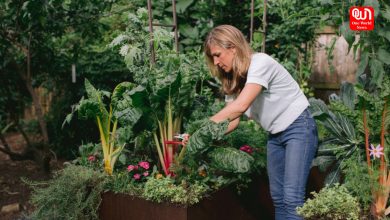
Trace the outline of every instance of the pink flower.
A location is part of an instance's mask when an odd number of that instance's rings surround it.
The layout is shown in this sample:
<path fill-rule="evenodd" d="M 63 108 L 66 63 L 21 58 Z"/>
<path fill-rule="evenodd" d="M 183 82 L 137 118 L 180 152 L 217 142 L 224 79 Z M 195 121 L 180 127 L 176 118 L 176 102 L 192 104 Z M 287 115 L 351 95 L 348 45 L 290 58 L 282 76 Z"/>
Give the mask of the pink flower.
<path fill-rule="evenodd" d="M 93 162 L 97 159 L 96 158 L 94 155 L 91 155 L 88 157 L 88 161 Z"/>
<path fill-rule="evenodd" d="M 142 174 L 145 176 L 145 177 L 149 175 L 149 172 L 147 171 Z"/>
<path fill-rule="evenodd" d="M 376 158 L 380 158 L 382 154 L 383 155 L 384 155 L 383 151 L 383 147 L 382 147 L 379 145 L 378 144 L 375 148 L 374 145 L 371 144 L 370 146 L 369 153 L 370 151 L 370 156 L 373 156 L 374 160 Z"/>
<path fill-rule="evenodd" d="M 253 148 L 247 145 L 244 145 L 240 147 L 240 150 L 245 152 L 249 154 L 252 154 L 253 152 Z"/>
<path fill-rule="evenodd" d="M 139 180 L 141 177 L 141 175 L 139 174 L 134 174 L 133 178 L 136 180 Z"/>
<path fill-rule="evenodd" d="M 147 168 L 148 170 L 150 166 L 148 162 L 146 161 L 141 161 L 140 163 L 139 161 L 139 166 L 147 170 Z"/>
<path fill-rule="evenodd" d="M 130 165 L 127 167 L 127 171 L 130 172 L 133 170 L 137 169 L 137 167 L 133 165 Z"/>

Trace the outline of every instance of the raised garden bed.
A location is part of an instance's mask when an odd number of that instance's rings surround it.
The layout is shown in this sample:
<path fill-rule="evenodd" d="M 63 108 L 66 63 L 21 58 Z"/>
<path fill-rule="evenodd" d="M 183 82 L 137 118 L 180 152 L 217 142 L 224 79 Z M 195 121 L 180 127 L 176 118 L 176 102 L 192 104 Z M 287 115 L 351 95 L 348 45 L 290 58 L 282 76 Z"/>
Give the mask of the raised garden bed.
<path fill-rule="evenodd" d="M 192 206 L 186 207 L 165 203 L 156 203 L 132 196 L 123 194 L 116 194 L 111 192 L 107 192 L 102 195 L 102 202 L 99 209 L 99 215 L 102 220 L 152 220 L 156 219 L 161 220 L 222 220 L 244 220 L 267 219 L 272 219 L 272 213 L 270 213 L 269 207 L 264 207 L 264 201 L 260 201 L 265 196 L 259 196 L 259 192 L 264 192 L 261 185 L 255 192 L 245 192 L 243 195 L 239 196 L 230 189 L 226 188 L 215 193 L 209 197 L 204 199 L 200 202 Z M 268 202 L 272 203 L 268 198 Z"/>

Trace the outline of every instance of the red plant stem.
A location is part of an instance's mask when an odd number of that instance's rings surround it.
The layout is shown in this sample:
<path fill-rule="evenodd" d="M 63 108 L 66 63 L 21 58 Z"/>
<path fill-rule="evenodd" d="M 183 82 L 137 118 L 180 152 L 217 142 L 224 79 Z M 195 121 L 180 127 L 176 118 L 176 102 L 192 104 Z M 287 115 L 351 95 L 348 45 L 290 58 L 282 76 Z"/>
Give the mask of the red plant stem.
<path fill-rule="evenodd" d="M 175 146 L 182 143 L 181 141 L 172 141 L 166 140 L 165 142 L 164 140 L 164 144 L 165 152 L 164 159 L 167 172 L 166 175 L 171 174 L 173 174 L 169 169 L 173 160 L 173 155 L 175 148 Z M 173 150 L 168 150 L 168 145 L 172 145 Z"/>
<path fill-rule="evenodd" d="M 367 124 L 367 119 L 366 110 L 364 106 L 363 105 L 363 110 L 362 108 L 363 114 L 363 124 L 365 136 L 365 144 L 366 154 L 368 169 L 370 176 L 371 174 L 371 162 L 369 152 L 369 132 Z"/>

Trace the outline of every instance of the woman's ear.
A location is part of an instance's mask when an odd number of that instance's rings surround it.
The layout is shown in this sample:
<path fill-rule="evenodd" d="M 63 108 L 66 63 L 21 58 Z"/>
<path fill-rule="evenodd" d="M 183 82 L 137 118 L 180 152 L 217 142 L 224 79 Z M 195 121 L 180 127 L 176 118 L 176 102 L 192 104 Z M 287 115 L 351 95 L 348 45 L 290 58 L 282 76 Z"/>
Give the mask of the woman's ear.
<path fill-rule="evenodd" d="M 232 47 L 230 48 L 229 48 L 234 55 L 236 55 L 236 47 Z"/>

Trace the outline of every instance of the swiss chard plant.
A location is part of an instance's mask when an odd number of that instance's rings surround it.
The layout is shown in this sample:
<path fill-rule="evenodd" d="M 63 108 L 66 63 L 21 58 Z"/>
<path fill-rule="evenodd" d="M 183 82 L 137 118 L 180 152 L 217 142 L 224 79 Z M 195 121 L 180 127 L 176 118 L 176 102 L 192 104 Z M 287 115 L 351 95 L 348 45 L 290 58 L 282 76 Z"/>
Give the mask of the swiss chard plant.
<path fill-rule="evenodd" d="M 157 152 L 163 172 L 167 175 L 172 175 L 171 169 L 171 164 L 180 161 L 175 159 L 181 151 L 182 153 L 180 157 L 183 157 L 184 152 L 180 146 L 175 141 L 174 136 L 180 133 L 183 126 L 183 121 L 187 120 L 193 110 L 195 96 L 198 96 L 204 82 L 208 77 L 204 61 L 198 52 L 183 54 L 177 54 L 173 46 L 173 36 L 166 29 L 159 27 L 154 28 L 153 43 L 156 56 L 155 60 L 151 60 L 150 39 L 150 35 L 147 29 L 147 11 L 144 9 L 139 9 L 136 14 L 129 14 L 130 23 L 127 30 L 119 35 L 110 45 L 114 47 L 120 47 L 120 53 L 124 58 L 125 63 L 133 74 L 133 78 L 136 85 L 133 89 L 128 92 L 132 104 L 130 109 L 141 113 L 132 130 L 136 138 L 145 131 L 147 131 L 153 134 L 149 144 L 154 146 Z"/>
<path fill-rule="evenodd" d="M 125 93 L 134 87 L 134 84 L 127 82 L 123 82 L 117 85 L 111 95 L 107 92 L 97 90 L 86 78 L 85 83 L 85 89 L 87 94 L 87 98 L 82 98 L 78 104 L 74 108 L 71 114 L 68 115 L 64 122 L 69 122 L 73 115 L 73 113 L 77 111 L 79 118 L 95 120 L 99 131 L 103 155 L 104 166 L 104 170 L 107 174 L 112 175 L 114 168 L 116 162 L 125 145 L 125 143 L 119 141 L 119 136 L 126 132 L 126 129 L 118 129 L 118 122 L 124 126 L 122 127 L 131 126 L 140 118 L 141 114 L 139 111 L 131 108 L 131 98 Z M 111 97 L 109 107 L 107 109 L 104 98 Z"/>
<path fill-rule="evenodd" d="M 209 165 L 224 171 L 235 173 L 247 173 L 251 171 L 254 162 L 254 158 L 250 155 L 241 150 L 231 147 L 222 147 L 224 146 L 216 147 L 213 145 L 213 141 L 217 140 L 221 140 L 226 131 L 228 125 L 228 121 L 217 123 L 209 120 L 205 120 L 198 130 L 195 131 L 191 136 L 189 140 L 187 148 L 188 156 L 193 157 L 197 157 L 197 156 L 209 158 L 210 160 Z"/>

